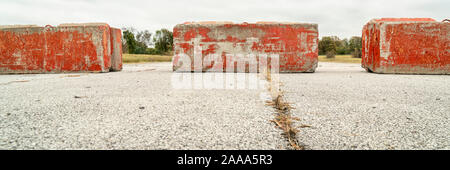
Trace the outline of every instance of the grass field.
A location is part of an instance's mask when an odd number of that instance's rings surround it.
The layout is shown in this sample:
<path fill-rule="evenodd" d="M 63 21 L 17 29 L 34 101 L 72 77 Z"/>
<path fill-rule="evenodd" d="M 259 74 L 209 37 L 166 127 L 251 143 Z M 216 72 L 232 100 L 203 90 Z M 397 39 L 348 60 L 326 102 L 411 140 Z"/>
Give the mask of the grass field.
<path fill-rule="evenodd" d="M 327 56 L 322 55 L 320 56 L 319 57 L 319 62 L 330 62 L 347 63 L 361 63 L 361 58 L 354 58 L 350 55 L 336 55 L 335 58 L 331 58 L 329 59 L 325 57 Z"/>
<path fill-rule="evenodd" d="M 130 63 L 149 62 L 171 62 L 172 56 L 162 55 L 153 55 L 133 54 L 123 54 L 123 62 L 126 63 Z M 361 63 L 361 58 L 354 58 L 353 59 L 351 55 L 337 55 L 335 56 L 337 57 L 328 59 L 327 57 L 323 55 L 319 56 L 319 62 L 329 62 L 348 63 Z"/>
<path fill-rule="evenodd" d="M 135 54 L 123 54 L 123 62 L 126 63 L 132 63 L 149 62 L 171 62 L 172 56 L 162 55 L 153 55 Z"/>

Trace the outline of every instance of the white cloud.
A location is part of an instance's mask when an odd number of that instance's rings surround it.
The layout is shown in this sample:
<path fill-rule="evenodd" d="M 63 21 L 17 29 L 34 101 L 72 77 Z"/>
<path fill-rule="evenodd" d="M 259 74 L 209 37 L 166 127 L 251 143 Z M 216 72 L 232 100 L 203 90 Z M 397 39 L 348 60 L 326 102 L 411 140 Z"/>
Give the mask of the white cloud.
<path fill-rule="evenodd" d="M 140 0 L 46 0 L 0 0 L 0 24 L 4 25 L 13 24 L 21 24 L 56 25 L 60 23 L 75 22 L 106 22 L 115 27 L 127 27 L 132 26 L 138 29 L 148 29 L 152 31 L 163 27 L 171 29 L 177 24 L 187 21 L 226 21 L 241 22 L 274 21 L 309 22 L 318 23 L 321 36 L 334 35 L 342 37 L 348 37 L 361 34 L 362 26 L 372 18 L 389 17 L 430 17 L 439 20 L 445 19 L 449 14 L 447 7 L 450 6 L 450 0 L 379 0 L 375 1 L 369 0 L 323 0 L 319 1 L 307 0 L 289 0 L 271 1 L 249 0 L 229 0 L 225 1 L 211 0 L 168 0 L 148 1 Z"/>

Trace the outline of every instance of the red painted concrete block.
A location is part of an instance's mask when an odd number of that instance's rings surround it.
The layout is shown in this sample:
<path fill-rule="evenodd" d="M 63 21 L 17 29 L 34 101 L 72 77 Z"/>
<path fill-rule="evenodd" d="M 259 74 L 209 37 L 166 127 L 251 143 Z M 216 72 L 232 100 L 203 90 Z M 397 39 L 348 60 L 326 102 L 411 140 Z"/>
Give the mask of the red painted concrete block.
<path fill-rule="evenodd" d="M 384 18 L 382 19 L 375 19 L 366 24 L 363 29 L 362 42 L 363 47 L 362 54 L 362 67 L 371 72 L 380 73 L 418 74 L 450 74 L 450 23 L 446 22 L 437 22 L 433 19 L 429 18 Z"/>
<path fill-rule="evenodd" d="M 122 31 L 119 29 L 115 28 L 111 28 L 111 50 L 112 54 L 111 59 L 111 71 L 121 71 L 122 69 L 122 41 L 121 39 L 122 35 Z"/>
<path fill-rule="evenodd" d="M 186 23 L 177 25 L 174 29 L 174 46 L 173 71 L 195 71 L 218 72 L 258 72 L 265 63 L 269 66 L 277 64 L 280 72 L 314 72 L 317 66 L 318 58 L 318 24 L 265 22 L 234 24 L 230 22 L 188 22 Z M 274 61 L 276 56 L 278 60 L 276 64 Z"/>
<path fill-rule="evenodd" d="M 0 73 L 50 73 L 73 72 L 109 72 L 111 68 L 111 56 L 114 49 L 111 44 L 116 42 L 111 42 L 111 28 L 106 24 L 90 23 L 92 24 L 62 24 L 56 27 L 48 26 L 44 27 L 34 26 L 0 26 Z"/>

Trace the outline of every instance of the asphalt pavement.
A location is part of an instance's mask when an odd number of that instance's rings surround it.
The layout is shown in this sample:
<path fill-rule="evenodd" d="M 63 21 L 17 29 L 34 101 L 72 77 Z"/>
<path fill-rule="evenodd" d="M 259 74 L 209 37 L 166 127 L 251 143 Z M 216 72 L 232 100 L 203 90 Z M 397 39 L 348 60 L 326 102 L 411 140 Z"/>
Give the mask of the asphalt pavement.
<path fill-rule="evenodd" d="M 143 63 L 141 64 L 124 64 L 124 71 L 98 74 L 81 73 L 59 74 L 0 75 L 0 149 L 248 149 L 289 149 L 288 144 L 274 124 L 269 121 L 274 118 L 274 109 L 264 103 L 268 98 L 267 89 L 261 84 L 255 90 L 248 85 L 241 88 L 229 89 L 226 81 L 211 89 L 211 84 L 206 84 L 206 77 L 214 73 L 191 73 L 184 75 L 171 72 L 171 63 Z M 320 63 L 316 73 L 300 74 L 281 74 L 282 89 L 286 100 L 294 106 L 293 115 L 301 119 L 295 125 L 307 125 L 312 127 L 301 128 L 297 140 L 308 149 L 450 149 L 450 77 L 441 75 L 392 75 L 367 73 L 357 64 Z M 237 84 L 243 80 L 249 81 L 251 75 L 247 74 L 243 77 L 228 79 L 227 74 L 215 74 L 214 82 L 221 79 L 233 80 Z M 187 76 L 191 81 L 179 81 L 180 77 Z M 194 81 L 197 76 L 202 77 L 203 82 Z M 257 81 L 262 84 L 260 76 Z"/>

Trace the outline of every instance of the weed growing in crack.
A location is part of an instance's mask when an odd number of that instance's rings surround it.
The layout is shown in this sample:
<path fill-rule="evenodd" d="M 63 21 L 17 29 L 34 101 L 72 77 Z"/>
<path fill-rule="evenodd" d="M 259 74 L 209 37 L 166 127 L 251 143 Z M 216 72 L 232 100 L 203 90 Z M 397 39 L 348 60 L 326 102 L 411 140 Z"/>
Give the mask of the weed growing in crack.
<path fill-rule="evenodd" d="M 271 106 L 276 109 L 275 118 L 271 122 L 275 123 L 277 127 L 283 130 L 283 136 L 286 138 L 293 149 L 298 150 L 303 150 L 304 148 L 303 146 L 299 145 L 296 136 L 299 131 L 296 127 L 293 126 L 294 121 L 299 121 L 300 119 L 292 116 L 291 111 L 293 108 L 289 103 L 284 100 L 283 95 L 283 91 L 279 88 L 273 88 L 272 84 L 273 82 L 271 73 L 269 68 L 266 72 L 265 77 L 268 82 L 268 89 L 272 95 L 272 101 L 267 101 L 267 105 Z M 274 83 L 279 83 L 278 81 Z"/>

